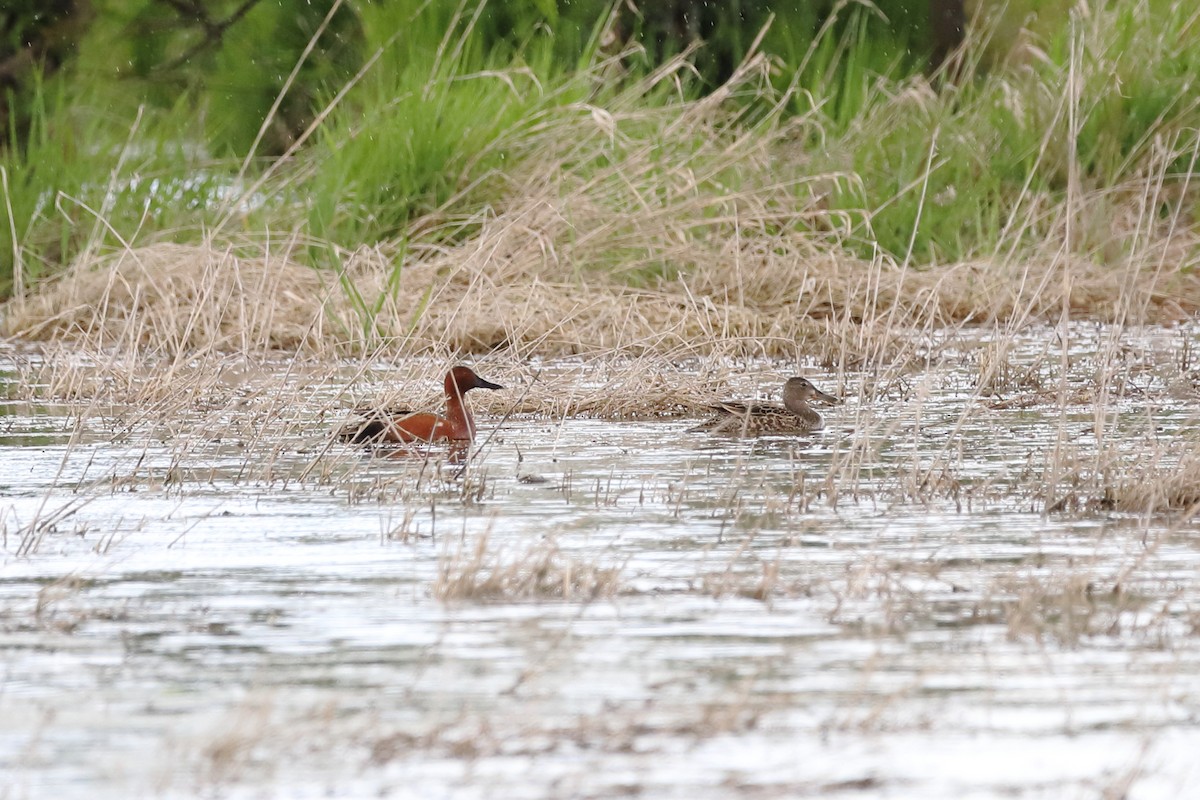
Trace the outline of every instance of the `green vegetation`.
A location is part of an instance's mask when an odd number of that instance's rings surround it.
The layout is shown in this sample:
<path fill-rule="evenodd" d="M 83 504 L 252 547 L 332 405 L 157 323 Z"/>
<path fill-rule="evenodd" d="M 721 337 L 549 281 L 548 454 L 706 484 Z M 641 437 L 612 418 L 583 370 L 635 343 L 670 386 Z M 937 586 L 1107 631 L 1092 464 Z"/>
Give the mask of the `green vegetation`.
<path fill-rule="evenodd" d="M 840 208 L 871 211 L 860 251 L 876 246 L 901 257 L 911 237 L 915 263 L 946 263 L 989 255 L 999 249 L 1043 241 L 1064 221 L 1051 211 L 1086 200 L 1089 212 L 1073 248 L 1079 255 L 1108 257 L 1114 241 L 1131 233 L 1120 221 L 1129 205 L 1143 203 L 1150 183 L 1166 182 L 1157 213 L 1169 215 L 1183 208 L 1194 220 L 1195 187 L 1189 185 L 1200 117 L 1200 102 L 1190 84 L 1200 73 L 1200 12 L 1184 3 L 1121 3 L 1104 12 L 1070 14 L 1038 43 L 1015 44 L 1005 63 L 986 71 L 970 63 L 962 85 L 935 94 L 919 80 L 879 84 L 874 107 L 864 110 L 838 141 L 826 144 L 831 162 L 854 172 L 862 182 L 836 199 Z"/>
<path fill-rule="evenodd" d="M 255 257 L 289 241 L 289 257 L 335 275 L 369 334 L 410 264 L 473 240 L 487 221 L 549 202 L 566 226 L 530 229 L 546 253 L 574 255 L 562 277 L 607 274 L 622 285 L 648 290 L 708 269 L 676 246 L 747 237 L 746 250 L 785 252 L 799 243 L 837 262 L 883 261 L 926 269 L 967 262 L 1010 263 L 1058 252 L 1100 268 L 1141 264 L 1152 245 L 1179 257 L 1170 270 L 1188 271 L 1197 257 L 1195 157 L 1200 150 L 1200 12 L 1184 1 L 1132 0 L 1067 9 L 1063 2 L 1013 4 L 1006 13 L 974 18 L 963 54 L 928 76 L 929 31 L 906 4 L 839 3 L 772 12 L 767 4 L 748 2 L 689 19 L 690 29 L 672 37 L 674 18 L 624 15 L 613 3 L 372 2 L 332 0 L 310 4 L 217 2 L 208 21 L 184 20 L 170 3 L 95 1 L 90 24 L 62 69 L 10 91 L 6 147 L 1 148 L 0 293 L 18 295 L 39 280 L 97 256 L 161 242 L 206 243 Z M 381 286 L 364 287 L 347 276 L 349 253 L 372 247 L 389 259 Z M 610 220 L 589 230 L 580 219 Z M 425 285 L 421 310 L 436 289 Z"/>

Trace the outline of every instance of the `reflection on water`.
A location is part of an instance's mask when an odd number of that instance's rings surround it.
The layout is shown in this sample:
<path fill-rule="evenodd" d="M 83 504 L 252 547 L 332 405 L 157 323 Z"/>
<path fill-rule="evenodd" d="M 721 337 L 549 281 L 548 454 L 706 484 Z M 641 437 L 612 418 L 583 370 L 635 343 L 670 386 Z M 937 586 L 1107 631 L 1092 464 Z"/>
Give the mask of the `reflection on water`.
<path fill-rule="evenodd" d="M 512 417 L 468 456 L 449 459 L 444 449 L 364 452 L 326 441 L 328 389 L 300 392 L 283 435 L 268 439 L 243 434 L 236 406 L 219 409 L 220 435 L 164 435 L 162 419 L 137 422 L 79 405 L 0 404 L 1 649 L 0 768 L 12 797 L 244 796 L 535 797 L 964 797 L 1189 796 L 1200 790 L 1200 651 L 1196 640 L 1200 538 L 1188 516 L 1118 513 L 1081 490 L 1071 513 L 1045 513 L 1047 452 L 1077 448 L 1080 484 L 1097 443 L 1093 408 L 1033 405 L 968 414 L 970 376 L 947 370 L 921 377 L 934 390 L 860 399 L 828 413 L 828 430 L 807 438 L 743 439 L 688 433 L 694 419 L 624 422 Z M 1180 441 L 1196 435 L 1190 399 L 1173 396 L 1158 376 L 1154 399 L 1118 399 L 1104 437 L 1123 437 L 1131 460 L 1149 437 Z M 847 395 L 867 377 L 846 375 Z"/>

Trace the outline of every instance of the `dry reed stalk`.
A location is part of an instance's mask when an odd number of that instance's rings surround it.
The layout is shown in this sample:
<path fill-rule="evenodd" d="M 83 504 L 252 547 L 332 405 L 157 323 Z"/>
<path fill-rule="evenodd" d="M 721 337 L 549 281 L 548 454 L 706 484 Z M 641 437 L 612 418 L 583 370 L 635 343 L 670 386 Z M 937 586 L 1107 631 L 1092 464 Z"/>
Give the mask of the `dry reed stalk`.
<path fill-rule="evenodd" d="M 1063 646 L 1076 647 L 1087 638 L 1119 636 L 1126 640 L 1136 640 L 1152 648 L 1169 647 L 1172 640 L 1181 634 L 1178 622 L 1185 592 L 1178 584 L 1160 579 L 1146 564 L 1153 559 L 1143 552 L 1137 558 L 1117 561 L 1115 570 L 1111 556 L 1097 557 L 1094 563 L 1077 561 L 1050 569 L 1027 566 L 1015 572 L 993 577 L 983 589 L 979 601 L 980 605 L 1002 611 L 1009 639 L 1043 642 L 1049 640 Z"/>
<path fill-rule="evenodd" d="M 1166 513 L 1184 521 L 1194 520 L 1200 512 L 1200 458 L 1195 441 L 1186 441 L 1162 447 L 1158 447 L 1140 455 L 1133 464 L 1120 471 L 1108 469 L 1110 483 L 1104 487 L 1101 499 L 1118 510 L 1147 515 Z"/>

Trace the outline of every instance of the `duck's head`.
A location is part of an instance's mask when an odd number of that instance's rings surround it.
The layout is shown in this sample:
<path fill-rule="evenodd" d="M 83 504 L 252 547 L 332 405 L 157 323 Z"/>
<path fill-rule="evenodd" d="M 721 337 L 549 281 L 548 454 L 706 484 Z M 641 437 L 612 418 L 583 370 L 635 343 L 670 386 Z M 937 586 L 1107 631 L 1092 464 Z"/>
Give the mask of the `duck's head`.
<path fill-rule="evenodd" d="M 842 403 L 841 399 L 820 390 L 804 377 L 792 377 L 787 380 L 784 386 L 783 397 L 785 406 L 790 409 L 794 407 L 805 407 L 811 400 L 831 405 Z"/>
<path fill-rule="evenodd" d="M 478 376 L 473 370 L 468 367 L 459 365 L 452 368 L 446 376 L 444 384 L 447 395 L 456 395 L 460 397 L 468 391 L 475 388 L 495 390 L 504 389 L 501 385 L 490 382 Z"/>

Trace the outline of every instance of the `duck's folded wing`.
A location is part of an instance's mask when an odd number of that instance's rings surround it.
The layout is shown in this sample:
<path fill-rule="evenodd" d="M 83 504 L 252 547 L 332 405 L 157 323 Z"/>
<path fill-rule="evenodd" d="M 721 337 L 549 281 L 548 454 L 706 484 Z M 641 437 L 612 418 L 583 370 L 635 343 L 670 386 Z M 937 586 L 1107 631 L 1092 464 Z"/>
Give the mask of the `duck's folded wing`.
<path fill-rule="evenodd" d="M 351 408 L 351 412 L 364 419 L 402 417 L 414 413 L 409 407 L 393 406 L 382 407 L 365 405 Z"/>
<path fill-rule="evenodd" d="M 758 416 L 778 414 L 782 409 L 780 407 L 768 404 L 747 403 L 739 401 L 722 401 L 709 407 L 715 411 L 736 416 Z"/>
<path fill-rule="evenodd" d="M 338 438 L 353 443 L 376 443 L 389 440 L 394 432 L 396 422 L 409 416 L 412 412 L 388 409 L 381 411 L 362 410 L 361 418 L 350 422 L 343 426 L 338 432 Z"/>

